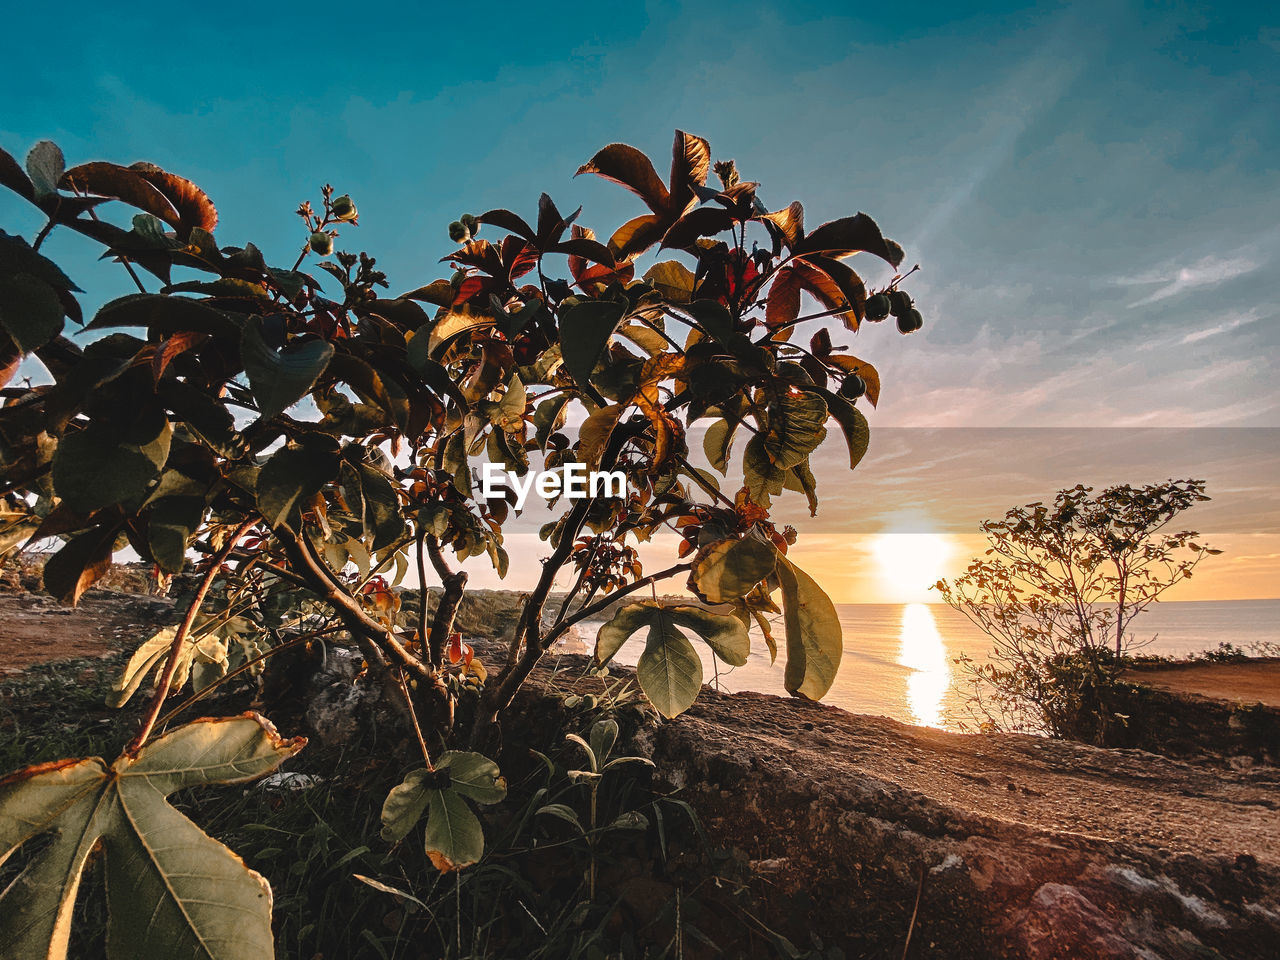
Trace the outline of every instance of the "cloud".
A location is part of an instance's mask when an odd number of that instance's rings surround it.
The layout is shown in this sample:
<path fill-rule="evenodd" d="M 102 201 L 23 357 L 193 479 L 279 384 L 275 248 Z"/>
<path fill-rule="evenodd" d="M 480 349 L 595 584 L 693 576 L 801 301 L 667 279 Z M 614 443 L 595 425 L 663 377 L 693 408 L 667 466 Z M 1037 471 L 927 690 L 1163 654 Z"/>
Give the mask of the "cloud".
<path fill-rule="evenodd" d="M 1187 334 L 1181 338 L 1180 343 L 1185 345 L 1197 342 L 1238 328 L 1262 319 L 1261 312 L 1255 308 L 1243 314 L 1237 315 L 1211 327 L 1203 328 Z"/>
<path fill-rule="evenodd" d="M 1249 274 L 1262 266 L 1262 261 L 1244 256 L 1225 258 L 1209 255 L 1188 266 L 1167 265 L 1136 276 L 1117 278 L 1114 283 L 1124 286 L 1145 286 L 1153 284 L 1161 284 L 1158 289 L 1129 306 L 1133 308 L 1149 305 L 1201 287 L 1213 286 Z"/>

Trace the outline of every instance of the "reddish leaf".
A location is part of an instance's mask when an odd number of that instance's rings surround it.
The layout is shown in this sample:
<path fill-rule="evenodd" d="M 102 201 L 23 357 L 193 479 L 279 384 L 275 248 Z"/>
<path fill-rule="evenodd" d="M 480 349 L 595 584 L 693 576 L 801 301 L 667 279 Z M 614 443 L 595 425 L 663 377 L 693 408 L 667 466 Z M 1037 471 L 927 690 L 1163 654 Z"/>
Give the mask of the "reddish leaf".
<path fill-rule="evenodd" d="M 581 213 L 581 207 L 568 217 L 563 217 L 548 194 L 544 193 L 540 195 L 537 234 L 537 243 L 540 249 L 544 250 L 559 241 L 560 238 Z"/>
<path fill-rule="evenodd" d="M 670 194 L 659 178 L 649 158 L 639 150 L 627 144 L 615 143 L 602 148 L 590 161 L 579 168 L 575 176 L 585 173 L 593 173 L 619 184 L 637 194 L 655 214 L 666 213 L 670 204 Z"/>
<path fill-rule="evenodd" d="M 770 329 L 777 329 L 796 320 L 799 315 L 802 276 L 794 264 L 782 268 L 776 272 L 767 300 L 765 322 Z"/>
<path fill-rule="evenodd" d="M 495 209 L 482 214 L 475 219 L 481 223 L 492 225 L 518 235 L 526 240 L 533 241 L 536 236 L 535 231 L 520 217 L 507 209 Z"/>
<path fill-rule="evenodd" d="M 677 130 L 674 137 L 670 180 L 669 211 L 673 217 L 680 217 L 698 202 L 694 187 L 705 184 L 710 168 L 710 151 L 708 141 L 702 138 Z"/>
<path fill-rule="evenodd" d="M 452 306 L 466 302 L 489 286 L 489 281 L 479 275 L 472 275 L 464 279 L 457 289 L 452 301 Z"/>
<path fill-rule="evenodd" d="M 151 163 L 141 162 L 132 165 L 129 169 L 139 174 L 160 191 L 172 204 L 178 214 L 178 222 L 173 224 L 180 239 L 186 239 L 193 229 L 198 228 L 211 233 L 217 225 L 218 217 L 216 209 L 207 194 L 191 181 L 166 171 Z"/>
<path fill-rule="evenodd" d="M 472 647 L 463 641 L 461 632 L 455 632 L 450 635 L 448 643 L 448 656 L 451 663 L 456 663 L 463 661 L 465 665 L 469 665 L 473 659 L 474 653 Z"/>
<path fill-rule="evenodd" d="M 630 261 L 661 240 L 666 230 L 667 224 L 663 217 L 651 214 L 637 217 L 627 222 L 617 229 L 609 240 L 608 249 L 618 262 Z"/>
<path fill-rule="evenodd" d="M 571 274 L 577 282 L 587 267 L 586 259 L 579 252 L 570 250 L 568 254 L 568 264 Z M 570 242 L 585 240 L 597 242 L 594 230 L 574 224 L 572 229 Z"/>
<path fill-rule="evenodd" d="M 163 375 L 165 370 L 173 358 L 207 340 L 207 334 L 190 331 L 176 333 L 164 341 L 156 348 L 152 361 L 152 371 L 154 380 L 158 382 Z"/>
<path fill-rule="evenodd" d="M 794 200 L 788 207 L 781 210 L 761 215 L 757 219 L 765 223 L 772 233 L 774 230 L 788 249 L 794 249 L 804 236 L 804 213 L 802 204 Z"/>
<path fill-rule="evenodd" d="M 504 271 L 498 277 L 510 281 L 526 274 L 535 268 L 539 259 L 539 252 L 534 245 L 514 236 L 507 236 L 502 242 L 500 255 Z"/>
<path fill-rule="evenodd" d="M 695 209 L 683 216 L 667 230 L 662 239 L 662 247 L 682 249 L 691 245 L 700 237 L 711 236 L 732 228 L 735 222 L 733 214 L 729 210 L 709 206 Z"/>
<path fill-rule="evenodd" d="M 611 268 L 615 265 L 614 257 L 606 246 L 593 239 L 581 238 L 576 238 L 558 243 L 548 248 L 546 252 L 551 252 L 570 255 L 581 260 L 590 260 Z"/>
<path fill-rule="evenodd" d="M 823 224 L 796 245 L 795 252 L 799 254 L 816 253 L 838 258 L 844 258 L 863 251 L 879 256 L 896 268 L 903 260 L 903 252 L 900 246 L 884 238 L 874 220 L 865 214 L 859 212 L 856 216 L 843 218 Z"/>
<path fill-rule="evenodd" d="M 427 285 L 401 295 L 400 299 L 408 299 L 430 303 L 439 306 L 449 306 L 456 301 L 453 288 L 448 280 L 438 279 Z"/>
<path fill-rule="evenodd" d="M 65 189 L 118 199 L 149 213 L 177 228 L 180 221 L 179 213 L 170 200 L 154 185 L 137 171 L 112 163 L 99 161 L 79 165 L 66 171 L 60 181 L 60 186 Z"/>
<path fill-rule="evenodd" d="M 829 332 L 826 327 L 822 327 L 811 337 L 810 344 L 810 350 L 819 360 L 828 361 L 832 353 L 832 344 Z"/>
<path fill-rule="evenodd" d="M 491 276 L 497 277 L 503 275 L 505 268 L 498 248 L 486 240 L 471 240 L 454 253 L 441 257 L 441 262 L 451 261 L 479 268 Z"/>
<path fill-rule="evenodd" d="M 831 279 L 852 309 L 849 313 L 841 314 L 841 318 L 849 330 L 856 331 L 865 313 L 867 294 L 865 286 L 859 275 L 844 263 L 830 258 L 813 256 L 805 258 Z M 837 305 L 833 300 L 832 307 Z"/>
<path fill-rule="evenodd" d="M 75 605 L 83 593 L 107 572 L 111 565 L 112 552 L 118 528 L 107 524 L 78 535 L 71 539 L 46 562 L 43 572 L 44 585 L 48 592 L 63 602 Z"/>

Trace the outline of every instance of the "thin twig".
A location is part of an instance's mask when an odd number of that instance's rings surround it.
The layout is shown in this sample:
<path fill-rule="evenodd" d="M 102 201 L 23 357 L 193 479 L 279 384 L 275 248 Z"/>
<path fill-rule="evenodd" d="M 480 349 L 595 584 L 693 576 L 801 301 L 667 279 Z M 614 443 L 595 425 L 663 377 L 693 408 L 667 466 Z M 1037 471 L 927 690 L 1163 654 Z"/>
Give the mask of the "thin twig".
<path fill-rule="evenodd" d="M 902 955 L 902 960 L 907 960 L 908 953 L 913 932 L 917 917 L 922 895 L 926 874 L 924 865 L 922 864 L 920 870 L 920 879 L 914 906 L 909 925 Z"/>
<path fill-rule="evenodd" d="M 231 554 L 240 538 L 258 521 L 255 516 L 241 523 L 231 535 L 220 551 L 211 559 L 209 567 L 177 631 L 155 693 L 139 732 L 126 748 L 125 753 L 134 757 L 145 744 L 155 726 L 177 668 L 181 651 L 200 608 L 225 559 Z"/>
<path fill-rule="evenodd" d="M 397 669 L 396 674 L 406 705 L 421 751 L 428 772 L 434 771 L 434 767 L 430 758 L 429 752 L 419 723 L 413 701 L 408 688 L 403 669 Z"/>
<path fill-rule="evenodd" d="M 282 651 L 340 629 L 336 624 L 319 631 L 315 631 L 292 638 L 270 649 L 248 661 L 194 693 L 180 704 L 169 711 L 157 721 L 156 726 L 162 728 L 177 715 L 203 698 L 210 692 L 261 662 Z"/>

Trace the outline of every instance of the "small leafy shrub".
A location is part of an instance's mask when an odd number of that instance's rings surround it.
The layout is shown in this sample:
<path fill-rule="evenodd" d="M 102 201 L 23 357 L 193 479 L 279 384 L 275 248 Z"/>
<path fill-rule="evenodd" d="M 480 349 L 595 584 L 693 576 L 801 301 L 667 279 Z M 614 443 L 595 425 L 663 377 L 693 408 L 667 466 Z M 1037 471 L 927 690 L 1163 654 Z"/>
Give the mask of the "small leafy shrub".
<path fill-rule="evenodd" d="M 489 758 L 496 724 L 547 649 L 572 626 L 613 609 L 595 652 L 603 665 L 629 636 L 644 632 L 638 686 L 663 716 L 675 717 L 695 700 L 703 674 L 690 635 L 728 663 L 745 662 L 753 623 L 776 654 L 770 616 L 782 614 L 788 691 L 818 700 L 833 682 L 843 645 L 833 602 L 787 555 L 797 533 L 770 522 L 771 499 L 793 490 L 817 513 L 817 482 L 809 462 L 834 420 L 855 468 L 869 444 L 864 407 L 878 403 L 880 375 L 836 339 L 891 316 L 904 334 L 921 328 L 922 316 L 900 284 L 903 251 L 862 212 L 808 228 L 799 202 L 772 211 L 730 160 L 713 165 L 706 140 L 677 131 L 668 179 L 635 147 L 609 144 L 578 170 L 623 185 L 648 209 L 601 238 L 542 194 L 532 221 L 503 208 L 450 223 L 449 271 L 392 298 L 374 257 L 347 248 L 360 216 L 352 197 L 324 188 L 319 206 L 302 203 L 299 253 L 284 267 L 249 241 L 235 246 L 216 235 L 217 208 L 195 183 L 150 164 L 66 163 L 55 144 L 39 143 L 22 164 L 0 151 L 0 183 L 37 207 L 47 221 L 32 242 L 0 232 L 0 498 L 0 555 L 25 542 L 60 541 L 42 570 L 46 589 L 72 604 L 107 572 L 125 545 L 167 576 L 199 556 L 183 621 L 139 646 L 116 685 L 119 705 L 152 690 L 135 736 L 111 765 L 95 758 L 19 771 L 0 783 L 0 858 L 63 822 L 29 819 L 47 797 L 102 797 L 113 809 L 130 805 L 117 778 L 189 743 L 214 756 L 264 758 L 207 774 L 209 782 L 258 771 L 301 744 L 277 745 L 262 720 L 200 721 L 166 731 L 165 699 L 191 688 L 182 709 L 286 647 L 339 640 L 358 647 L 368 674 L 400 705 L 423 759 L 385 801 L 383 826 L 392 840 L 420 829 L 434 866 L 449 873 L 479 861 L 484 842 L 472 805 L 500 802 L 505 778 Z M 563 513 L 541 531 L 549 552 L 517 616 L 502 663 L 485 665 L 457 628 L 468 580 L 461 562 L 484 557 L 504 576 L 510 564 L 503 536 L 516 496 L 482 496 L 470 477 L 484 463 L 523 477 L 532 468 L 622 472 L 627 485 L 556 503 Z M 64 954 L 66 909 L 90 846 L 73 851 L 63 882 L 34 876 L 0 896 L 0 957 L 21 949 Z M 84 317 L 73 281 L 40 250 L 53 229 L 77 232 L 123 266 L 139 290 Z M 209 908 L 168 910 L 145 929 L 120 929 L 112 954 L 130 956 L 134 937 L 209 942 L 207 916 L 255 879 L 233 875 L 177 896 Z M 219 960 L 267 955 L 268 896 L 242 905 L 252 918 L 214 950 Z M 145 844 L 131 868 L 150 879 L 114 888 L 139 916 L 154 905 L 147 890 L 175 876 Z M 620 600 L 679 576 L 712 609 Z M 682 536 L 676 563 L 646 575 L 635 546 L 668 528 Z M 410 569 L 439 581 L 439 598 L 406 609 L 395 587 Z M 896 272 L 874 292 L 845 261 L 858 252 L 883 260 Z M 689 461 L 689 427 L 705 422 L 704 451 L 718 475 Z M 130 834 L 124 818 L 92 823 L 110 846 Z M 45 368 L 41 382 L 10 383 L 29 357 Z M 198 781 L 200 755 L 173 757 L 173 768 Z M 671 253 L 640 275 L 636 258 L 655 247 Z M 69 322 L 96 336 L 82 348 L 63 334 Z M 123 226 L 99 215 L 124 206 L 137 211 Z M 570 586 L 554 605 L 551 591 L 562 573 Z M 170 817 L 159 796 L 147 801 L 154 817 Z M 53 926 L 28 927 L 33 915 L 56 917 Z"/>
<path fill-rule="evenodd" d="M 1196 503 L 1208 500 L 1203 480 L 1169 481 L 1142 487 L 1114 486 L 1097 493 L 1082 485 L 1059 491 L 1051 507 L 1039 502 L 1010 510 L 1003 519 L 982 524 L 990 545 L 985 559 L 974 559 L 963 576 L 936 584 L 944 599 L 992 639 L 994 651 L 986 664 L 961 659 L 972 680 L 971 709 L 983 729 L 1035 732 L 1106 745 L 1116 724 L 1126 719 L 1116 706 L 1119 675 L 1139 644 L 1132 631 L 1133 620 L 1173 586 L 1186 579 L 1205 556 L 1222 553 L 1196 543 L 1194 531 L 1168 532 L 1168 524 Z"/>

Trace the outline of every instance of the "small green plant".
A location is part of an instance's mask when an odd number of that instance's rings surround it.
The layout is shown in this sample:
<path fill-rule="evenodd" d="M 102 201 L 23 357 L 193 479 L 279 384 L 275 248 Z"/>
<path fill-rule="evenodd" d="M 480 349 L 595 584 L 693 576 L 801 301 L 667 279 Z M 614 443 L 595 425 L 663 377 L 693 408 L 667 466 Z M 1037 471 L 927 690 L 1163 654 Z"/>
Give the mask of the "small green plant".
<path fill-rule="evenodd" d="M 598 805 L 600 788 L 607 774 L 627 764 L 653 765 L 652 761 L 640 756 L 610 756 L 616 743 L 619 729 L 616 721 L 608 719 L 598 721 L 591 726 L 589 741 L 576 734 L 567 734 L 566 738 L 582 747 L 588 763 L 586 769 L 573 769 L 567 772 L 572 782 L 585 786 L 588 796 L 586 825 L 572 807 L 563 803 L 550 803 L 538 809 L 536 814 L 556 817 L 568 823 L 586 840 L 591 855 L 588 878 L 588 896 L 594 900 L 596 893 L 597 863 L 597 846 L 604 835 L 614 831 L 631 831 L 648 829 L 649 821 L 637 811 L 624 811 L 605 824 L 600 823 Z"/>
<path fill-rule="evenodd" d="M 1097 493 L 1082 485 L 1059 491 L 1051 507 L 1037 502 L 1010 510 L 1003 519 L 982 524 L 990 545 L 984 559 L 974 559 L 963 576 L 936 584 L 944 599 L 992 639 L 994 649 L 987 663 L 961 658 L 974 684 L 969 705 L 985 729 L 1029 731 L 1105 744 L 1112 725 L 1125 720 L 1112 703 L 1118 676 L 1138 642 L 1131 629 L 1135 619 L 1174 585 L 1189 578 L 1204 557 L 1222 552 L 1197 544 L 1195 531 L 1168 532 L 1168 524 L 1194 504 L 1208 500 L 1203 480 L 1169 481 L 1142 487 L 1114 486 Z"/>

